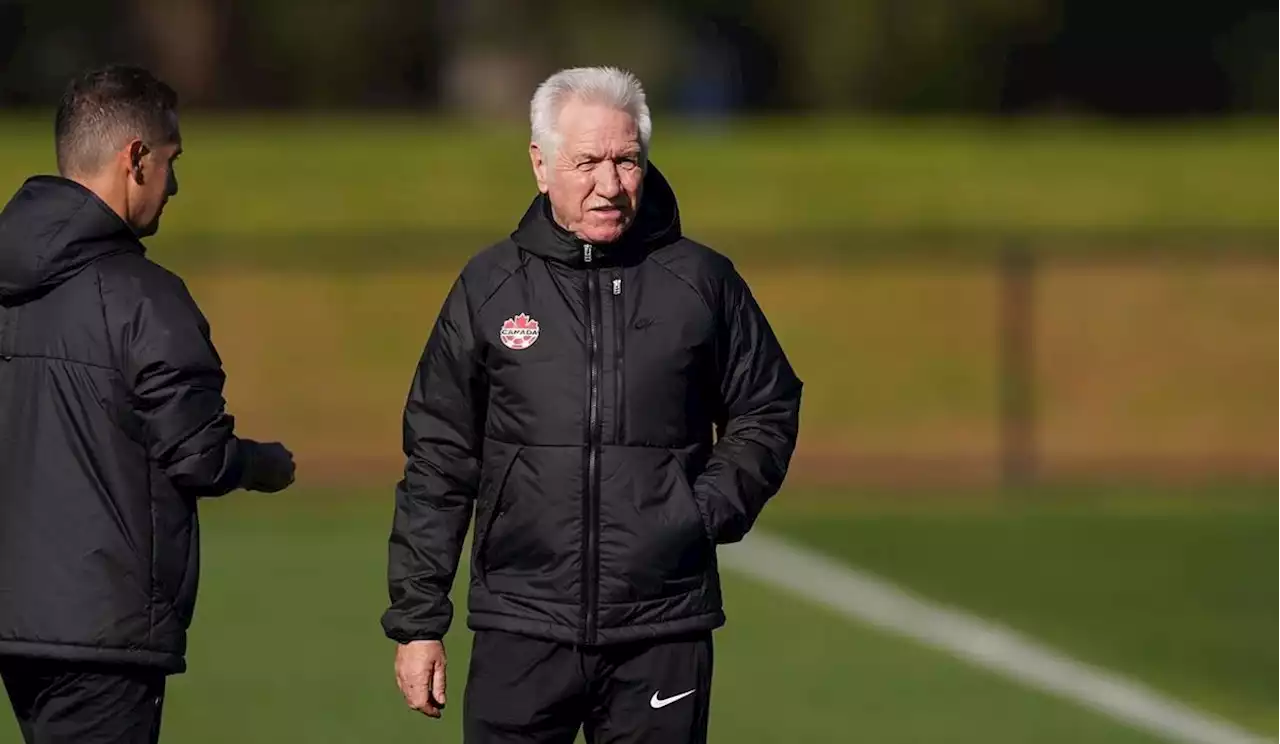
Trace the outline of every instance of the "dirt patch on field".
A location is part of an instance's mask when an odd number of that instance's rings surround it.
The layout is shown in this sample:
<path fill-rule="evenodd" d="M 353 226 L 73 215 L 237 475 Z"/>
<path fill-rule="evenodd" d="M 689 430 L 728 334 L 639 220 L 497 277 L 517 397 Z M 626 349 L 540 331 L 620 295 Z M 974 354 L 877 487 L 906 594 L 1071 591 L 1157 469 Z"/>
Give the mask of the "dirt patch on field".
<path fill-rule="evenodd" d="M 1033 310 L 1037 463 L 1046 473 L 1121 472 L 1168 474 L 1242 472 L 1274 467 L 1277 365 L 1274 266 L 1201 267 L 1050 267 L 1036 279 Z M 1001 454 L 998 278 L 990 269 L 905 266 L 801 267 L 744 272 L 806 385 L 801 441 L 793 471 L 794 482 L 978 482 L 998 478 Z M 243 434 L 257 438 L 279 438 L 296 449 L 305 481 L 394 484 L 402 467 L 400 417 L 406 390 L 452 273 L 426 270 L 349 274 L 265 271 L 204 273 L 187 279 L 208 317 L 229 376 L 227 395 Z"/>

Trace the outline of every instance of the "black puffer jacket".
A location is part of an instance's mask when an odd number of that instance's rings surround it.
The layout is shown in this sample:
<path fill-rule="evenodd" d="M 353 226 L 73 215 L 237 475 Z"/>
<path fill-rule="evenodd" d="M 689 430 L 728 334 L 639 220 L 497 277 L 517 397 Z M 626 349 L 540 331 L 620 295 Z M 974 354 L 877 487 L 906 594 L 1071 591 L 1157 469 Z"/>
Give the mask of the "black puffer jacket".
<path fill-rule="evenodd" d="M 396 641 L 441 638 L 452 620 L 449 594 L 474 505 L 475 519 L 468 624 L 473 629 L 501 629 L 569 643 L 605 644 L 717 627 L 724 622 L 715 546 L 741 539 L 782 483 L 797 439 L 801 386 L 749 289 L 727 258 L 682 236 L 674 194 L 658 171 L 649 166 L 638 220 L 617 245 L 588 245 L 554 225 L 545 196 L 536 198 L 511 238 L 472 258 L 450 291 L 422 355 L 404 413 L 405 476 L 399 485 L 389 552 L 390 607 L 383 617 L 384 631 Z"/>
<path fill-rule="evenodd" d="M 149 260 L 128 226 L 89 190 L 55 176 L 29 179 L 0 214 L 0 654 L 144 664 L 175 672 L 185 669 L 186 631 L 192 618 L 198 575 L 197 497 L 223 494 L 238 485 L 244 458 L 221 394 L 224 377 L 204 319 L 181 280 Z"/>

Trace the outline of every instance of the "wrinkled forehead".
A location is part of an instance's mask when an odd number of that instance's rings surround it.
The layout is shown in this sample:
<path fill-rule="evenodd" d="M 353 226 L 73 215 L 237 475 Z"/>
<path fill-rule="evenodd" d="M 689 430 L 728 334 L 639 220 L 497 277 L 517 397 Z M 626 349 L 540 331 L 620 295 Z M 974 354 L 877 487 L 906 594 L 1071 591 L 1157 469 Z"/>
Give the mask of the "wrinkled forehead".
<path fill-rule="evenodd" d="M 617 152 L 639 152 L 641 148 L 639 127 L 635 117 L 630 111 L 607 104 L 575 99 L 566 102 L 560 111 L 557 122 L 559 135 L 566 148 L 572 150 L 605 148 Z"/>

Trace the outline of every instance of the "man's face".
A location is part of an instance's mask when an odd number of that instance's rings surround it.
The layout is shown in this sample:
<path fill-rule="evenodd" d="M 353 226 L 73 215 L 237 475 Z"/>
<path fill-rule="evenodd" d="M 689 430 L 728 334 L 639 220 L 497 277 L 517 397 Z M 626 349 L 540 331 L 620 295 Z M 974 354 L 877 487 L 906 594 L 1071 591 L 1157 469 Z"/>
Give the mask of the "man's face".
<path fill-rule="evenodd" d="M 572 99 L 563 106 L 558 117 L 559 146 L 552 152 L 544 152 L 535 142 L 529 149 L 539 189 L 548 195 L 556 222 L 586 242 L 609 243 L 620 239 L 634 220 L 640 199 L 644 165 L 638 126 L 630 113 L 609 106 Z"/>
<path fill-rule="evenodd" d="M 144 145 L 132 156 L 133 168 L 128 180 L 128 223 L 141 238 L 156 234 L 165 203 L 179 191 L 174 163 L 183 150 L 175 114 L 172 130 L 173 142 Z"/>

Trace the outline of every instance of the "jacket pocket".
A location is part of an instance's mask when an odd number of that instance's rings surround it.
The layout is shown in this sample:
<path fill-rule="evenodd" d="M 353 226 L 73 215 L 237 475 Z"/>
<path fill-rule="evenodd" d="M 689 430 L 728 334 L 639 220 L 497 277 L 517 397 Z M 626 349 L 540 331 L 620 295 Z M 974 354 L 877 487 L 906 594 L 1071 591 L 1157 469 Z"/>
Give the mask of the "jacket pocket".
<path fill-rule="evenodd" d="M 654 447 L 612 447 L 605 449 L 599 531 L 599 583 L 601 604 L 620 604 L 657 601 L 695 592 L 705 586 L 714 564 L 714 554 L 686 477 L 669 449 Z"/>
<path fill-rule="evenodd" d="M 190 521 L 190 535 L 188 543 L 185 571 L 178 586 L 177 597 L 175 608 L 182 622 L 184 628 L 189 627 L 193 619 L 197 595 L 200 570 L 199 559 L 199 522 L 193 506 L 193 511 Z"/>
<path fill-rule="evenodd" d="M 714 523 L 710 506 L 700 499 L 694 486 L 705 469 L 710 456 L 709 447 L 702 445 L 691 445 L 687 447 L 669 450 L 684 487 L 683 491 L 692 507 L 698 515 L 705 535 L 709 544 L 714 547 L 716 543 L 716 531 L 713 527 Z"/>
<path fill-rule="evenodd" d="M 473 563 L 473 572 L 483 582 L 493 532 L 510 507 L 509 499 L 506 498 L 506 488 L 512 469 L 519 458 L 521 448 L 512 446 L 510 450 L 496 457 L 492 467 L 486 466 L 483 470 L 479 491 L 477 518 Z"/>
<path fill-rule="evenodd" d="M 152 554 L 153 600 L 163 610 L 152 621 L 161 627 L 152 629 L 163 635 L 187 628 L 193 619 L 199 575 L 199 544 L 197 506 L 195 500 L 179 493 L 159 477 L 153 475 L 153 484 L 158 484 L 151 503 L 152 517 Z M 172 612 L 177 620 L 177 627 L 165 627 L 164 608 Z"/>
<path fill-rule="evenodd" d="M 690 479 L 679 456 L 672 452 L 668 465 L 673 469 L 676 480 L 677 497 L 683 500 L 688 506 L 700 529 L 701 534 L 708 548 L 714 547 L 714 540 L 708 525 L 708 521 L 693 489 L 693 483 Z"/>

